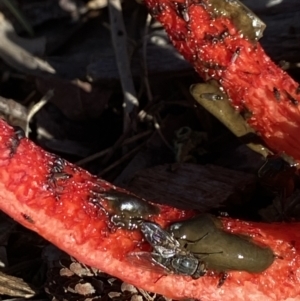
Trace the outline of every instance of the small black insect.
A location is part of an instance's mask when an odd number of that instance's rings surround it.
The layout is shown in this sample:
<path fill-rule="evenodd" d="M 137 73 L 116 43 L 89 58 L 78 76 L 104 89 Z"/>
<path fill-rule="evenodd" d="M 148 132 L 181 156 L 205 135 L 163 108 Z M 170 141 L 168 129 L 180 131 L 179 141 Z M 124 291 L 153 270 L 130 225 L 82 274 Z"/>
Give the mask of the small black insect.
<path fill-rule="evenodd" d="M 275 98 L 279 103 L 281 96 L 281 95 L 280 91 L 275 87 L 273 89 L 273 93 Z"/>
<path fill-rule="evenodd" d="M 189 21 L 188 10 L 188 8 L 186 4 L 185 3 L 177 2 L 173 2 L 175 9 L 176 12 L 179 17 L 183 19 L 187 22 Z"/>
<path fill-rule="evenodd" d="M 20 127 L 18 126 L 14 126 L 14 134 L 11 139 L 10 152 L 10 156 L 13 156 L 16 152 L 17 149 L 19 145 L 21 140 L 24 138 L 25 138 L 25 134 L 24 130 Z"/>
<path fill-rule="evenodd" d="M 300 102 L 296 99 L 286 91 L 285 90 L 286 94 L 286 95 L 291 104 L 297 106 L 299 103 Z"/>
<path fill-rule="evenodd" d="M 28 215 L 24 213 L 21 213 L 21 214 L 24 219 L 25 220 L 30 223 L 33 224 L 34 224 L 34 220 Z"/>
<path fill-rule="evenodd" d="M 51 169 L 51 173 L 62 173 L 64 169 L 66 162 L 64 159 L 58 157 L 54 160 L 53 165 Z"/>
<path fill-rule="evenodd" d="M 49 187 L 55 195 L 56 200 L 60 199 L 60 195 L 63 191 L 63 181 L 67 180 L 73 176 L 65 172 L 64 171 L 64 167 L 65 169 L 66 162 L 64 159 L 60 158 L 56 158 L 53 162 L 49 173 L 48 180 Z"/>

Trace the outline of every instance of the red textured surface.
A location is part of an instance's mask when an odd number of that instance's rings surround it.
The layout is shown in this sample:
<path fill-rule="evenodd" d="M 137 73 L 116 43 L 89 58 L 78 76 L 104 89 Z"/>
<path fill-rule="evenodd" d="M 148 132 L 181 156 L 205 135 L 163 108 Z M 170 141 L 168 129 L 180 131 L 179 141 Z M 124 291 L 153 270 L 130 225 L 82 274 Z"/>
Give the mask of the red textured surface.
<path fill-rule="evenodd" d="M 238 300 L 246 301 L 267 300 L 300 300 L 300 224 L 259 224 L 227 219 L 223 220 L 224 227 L 229 231 L 252 236 L 254 240 L 271 248 L 277 256 L 273 264 L 264 273 L 252 274 L 244 272 L 230 272 L 227 280 L 221 288 L 217 288 L 218 276 L 206 276 L 194 281 L 191 277 L 173 276 L 162 276 L 126 262 L 126 252 L 142 249 L 141 235 L 138 231 L 110 230 L 104 212 L 89 202 L 90 191 L 104 191 L 112 188 L 111 184 L 93 177 L 85 171 L 66 163 L 64 171 L 73 176 L 69 179 L 61 180 L 57 183 L 51 180 L 50 172 L 56 158 L 40 149 L 27 140 L 22 140 L 15 154 L 11 154 L 13 131 L 1 120 L 0 125 L 0 208 L 20 223 L 38 233 L 79 260 L 147 290 L 157 292 L 176 299 L 195 298 L 203 301 Z M 224 18 L 212 18 L 203 6 L 194 3 L 187 6 L 186 11 L 189 17 L 187 22 L 176 13 L 174 1 L 145 0 L 151 10 L 165 26 L 177 48 L 190 61 L 204 78 L 218 78 L 236 107 L 241 110 L 246 108 L 253 113 L 249 122 L 262 136 L 270 147 L 279 152 L 283 151 L 300 161 L 298 137 L 299 115 L 297 101 L 299 97 L 297 84 L 271 62 L 265 54 L 259 44 L 255 45 L 242 38 L 231 22 Z M 166 226 L 169 222 L 188 217 L 189 213 L 166 207 L 161 207 L 161 215 L 155 220 Z M 218 40 L 210 38 L 220 35 L 224 30 L 228 30 L 229 36 Z M 275 98 L 274 87 L 280 92 L 280 99 Z M 232 60 L 238 49 L 239 55 Z"/>
<path fill-rule="evenodd" d="M 249 235 L 256 241 L 271 248 L 278 257 L 271 266 L 265 272 L 257 274 L 250 274 L 246 272 L 230 272 L 229 277 L 221 288 L 217 288 L 218 276 L 206 276 L 194 281 L 191 277 L 176 276 L 172 275 L 164 276 L 152 272 L 126 261 L 126 253 L 135 250 L 139 250 L 147 247 L 141 240 L 140 232 L 120 230 L 112 231 L 108 228 L 107 217 L 103 212 L 89 202 L 90 191 L 103 191 L 113 188 L 111 184 L 92 176 L 85 171 L 70 164 L 66 163 L 63 171 L 69 173 L 73 177 L 54 183 L 51 179 L 51 173 L 56 157 L 44 151 L 26 139 L 22 139 L 14 154 L 10 153 L 14 132 L 5 122 L 0 120 L 0 209 L 28 228 L 36 232 L 82 262 L 100 269 L 112 275 L 142 288 L 177 299 L 194 298 L 204 301 L 237 300 L 245 301 L 268 300 L 300 300 L 300 273 L 298 269 L 300 265 L 300 224 L 257 224 L 228 219 L 223 219 L 224 227 L 229 231 Z M 161 213 L 155 220 L 162 225 L 191 216 L 193 212 L 187 212 L 161 205 Z"/>
<path fill-rule="evenodd" d="M 217 79 L 231 99 L 233 106 L 242 111 L 252 112 L 252 117 L 247 121 L 262 137 L 268 146 L 276 152 L 285 153 L 300 162 L 300 140 L 299 136 L 300 120 L 300 113 L 299 109 L 300 93 L 299 85 L 269 59 L 259 43 L 253 43 L 242 37 L 231 21 L 224 17 L 213 17 L 207 9 L 207 1 L 144 0 L 150 11 L 164 26 L 172 42 L 177 49 L 194 67 L 199 74 L 206 80 L 210 78 Z M 186 21 L 178 10 L 178 3 L 182 4 L 180 10 L 184 12 Z"/>

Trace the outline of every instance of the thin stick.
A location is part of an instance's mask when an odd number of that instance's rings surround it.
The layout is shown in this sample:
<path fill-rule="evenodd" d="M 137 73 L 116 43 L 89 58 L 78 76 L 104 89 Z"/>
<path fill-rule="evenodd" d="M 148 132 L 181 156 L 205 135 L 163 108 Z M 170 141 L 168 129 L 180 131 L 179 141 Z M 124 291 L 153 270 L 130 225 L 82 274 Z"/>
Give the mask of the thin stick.
<path fill-rule="evenodd" d="M 121 4 L 120 0 L 109 0 L 108 3 L 110 19 L 110 24 L 112 41 L 114 48 L 116 59 L 117 64 L 124 96 L 124 100 L 123 104 L 124 110 L 124 120 L 123 133 L 127 132 L 130 127 L 130 113 L 133 111 L 134 107 L 138 107 L 139 103 L 136 94 L 135 88 L 133 83 L 127 49 L 127 36 L 123 19 L 122 12 Z"/>
<path fill-rule="evenodd" d="M 143 64 L 143 76 L 144 82 L 146 89 L 147 97 L 149 102 L 152 102 L 153 98 L 153 95 L 150 86 L 148 76 L 147 54 L 147 50 L 148 38 L 149 38 L 148 34 L 150 25 L 152 18 L 150 14 L 148 13 L 145 25 L 143 43 L 143 50 L 142 54 Z"/>
<path fill-rule="evenodd" d="M 26 119 L 26 123 L 25 134 L 27 138 L 29 134 L 29 124 L 32 118 L 53 96 L 54 95 L 54 91 L 53 90 L 49 90 L 42 98 L 39 102 L 34 105 L 28 112 L 28 114 Z"/>
<path fill-rule="evenodd" d="M 16 5 L 13 1 L 6 0 L 2 0 L 3 4 L 5 4 L 9 10 L 19 22 L 26 31 L 32 38 L 34 36 L 34 32 L 32 27 L 29 21 L 26 17 L 22 12 Z"/>
<path fill-rule="evenodd" d="M 36 90 L 32 90 L 34 91 L 31 91 L 27 97 L 22 101 L 23 106 L 24 105 L 28 104 L 35 95 L 37 93 Z"/>
<path fill-rule="evenodd" d="M 167 140 L 164 136 L 161 130 L 160 124 L 159 123 L 156 116 L 155 118 L 154 116 L 154 126 L 157 131 L 157 132 L 162 140 L 165 144 L 169 150 L 171 150 L 172 153 L 174 153 L 174 148 L 172 146 Z"/>
<path fill-rule="evenodd" d="M 75 164 L 79 166 L 83 166 L 82 165 L 92 161 L 101 157 L 109 153 L 114 147 L 115 146 L 112 146 L 100 152 L 94 154 L 76 162 Z M 121 146 L 124 146 L 130 144 L 134 142 L 151 134 L 153 132 L 150 130 L 136 135 L 125 140 L 124 141 Z"/>
<path fill-rule="evenodd" d="M 132 150 L 126 154 L 118 160 L 116 161 L 112 164 L 103 170 L 97 175 L 100 177 L 101 177 L 108 172 L 119 165 L 125 161 L 130 157 L 139 151 L 146 143 L 145 141 L 144 143 L 143 143 Z"/>
<path fill-rule="evenodd" d="M 123 142 L 130 133 L 130 127 L 129 127 L 126 132 L 125 132 L 119 137 L 115 143 L 111 148 L 109 152 L 106 156 L 102 161 L 102 164 L 105 165 L 107 164 L 113 155 L 117 148 L 118 150 L 119 146 L 121 146 Z"/>

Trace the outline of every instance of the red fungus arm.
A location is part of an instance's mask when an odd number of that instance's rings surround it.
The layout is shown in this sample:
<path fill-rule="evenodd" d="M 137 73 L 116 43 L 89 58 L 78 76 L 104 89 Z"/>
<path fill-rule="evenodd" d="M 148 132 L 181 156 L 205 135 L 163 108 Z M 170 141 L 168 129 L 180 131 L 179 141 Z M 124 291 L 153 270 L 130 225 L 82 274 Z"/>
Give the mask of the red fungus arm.
<path fill-rule="evenodd" d="M 232 232 L 250 235 L 255 241 L 272 249 L 275 254 L 279 256 L 265 272 L 257 274 L 250 274 L 246 272 L 229 272 L 229 277 L 221 288 L 217 288 L 219 276 L 205 276 L 195 280 L 190 277 L 173 275 L 163 276 L 126 261 L 126 254 L 132 251 L 149 250 L 142 240 L 140 232 L 111 228 L 108 217 L 104 210 L 96 205 L 96 200 L 106 208 L 107 202 L 101 198 L 95 200 L 94 192 L 107 191 L 115 187 L 111 184 L 95 177 L 83 170 L 41 149 L 26 138 L 18 140 L 13 129 L 0 119 L 0 209 L 26 227 L 36 232 L 83 263 L 100 269 L 114 276 L 147 290 L 163 294 L 176 299 L 193 298 L 210 301 L 229 300 L 256 300 L 260 297 L 264 300 L 297 300 L 300 290 L 298 270 L 300 266 L 300 224 L 257 224 L 227 219 L 223 220 L 224 228 Z M 160 205 L 160 214 L 150 218 L 163 226 L 175 221 L 188 218 L 194 213 Z"/>

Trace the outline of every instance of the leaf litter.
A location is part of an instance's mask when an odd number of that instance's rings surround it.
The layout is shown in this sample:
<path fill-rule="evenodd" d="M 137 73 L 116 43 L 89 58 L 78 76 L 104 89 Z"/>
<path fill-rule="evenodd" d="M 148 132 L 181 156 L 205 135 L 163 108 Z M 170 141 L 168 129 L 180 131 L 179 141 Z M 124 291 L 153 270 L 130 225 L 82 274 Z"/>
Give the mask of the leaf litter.
<path fill-rule="evenodd" d="M 189 87 L 199 80 L 192 69 L 173 48 L 161 26 L 151 18 L 142 4 L 133 0 L 119 1 L 92 0 L 28 1 L 18 0 L 13 2 L 13 8 L 0 3 L 0 55 L 1 59 L 0 112 L 10 123 L 23 127 L 31 139 L 44 148 L 61 156 L 118 185 L 158 202 L 165 202 L 180 207 L 191 206 L 202 212 L 226 213 L 233 217 L 272 221 L 286 219 L 299 220 L 299 183 L 285 165 L 278 174 L 264 173 L 264 177 L 257 176 L 265 161 L 261 156 L 249 149 L 214 117 L 195 102 L 189 92 Z M 164 296 L 157 296 L 140 290 L 84 265 L 55 249 L 38 236 L 23 228 L 1 214 L 0 219 L 0 294 L 3 300 L 86 300 L 165 300 Z M 299 25 L 290 21 L 292 16 L 296 19 L 300 13 L 299 5 L 290 0 L 287 3 L 269 6 L 245 2 L 268 24 L 262 43 L 273 59 L 286 68 L 299 81 L 298 56 L 299 50 L 298 39 Z M 285 212 L 281 212 L 280 201 L 282 190 L 273 191 L 276 186 L 293 187 L 285 197 L 291 199 Z M 37 105 L 50 90 L 54 94 L 42 105 Z M 281 174 L 288 175 L 283 181 Z"/>

